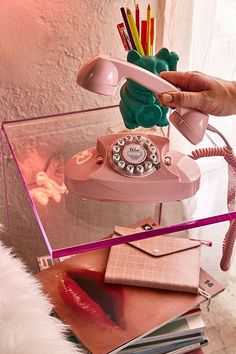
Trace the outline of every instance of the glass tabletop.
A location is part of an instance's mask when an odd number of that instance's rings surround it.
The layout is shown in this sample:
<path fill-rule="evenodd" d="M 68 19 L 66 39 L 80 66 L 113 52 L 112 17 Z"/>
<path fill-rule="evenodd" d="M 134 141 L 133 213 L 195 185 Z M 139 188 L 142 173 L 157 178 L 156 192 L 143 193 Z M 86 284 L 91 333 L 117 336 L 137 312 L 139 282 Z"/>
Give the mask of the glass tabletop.
<path fill-rule="evenodd" d="M 195 190 L 192 196 L 176 199 L 175 189 L 179 188 L 177 183 L 173 191 L 172 200 L 155 199 L 156 191 L 150 193 L 144 203 L 138 197 L 134 202 L 124 201 L 102 200 L 101 195 L 96 199 L 87 198 L 85 191 L 87 187 L 84 183 L 82 175 L 80 198 L 74 191 L 70 183 L 68 187 L 66 167 L 73 155 L 86 160 L 86 153 L 81 155 L 81 151 L 91 152 L 90 148 L 96 146 L 97 137 L 121 133 L 125 137 L 129 136 L 131 132 L 124 128 L 123 121 L 117 106 L 103 108 L 70 113 L 54 116 L 37 118 L 21 121 L 3 123 L 3 131 L 9 150 L 7 154 L 6 179 L 13 175 L 12 169 L 18 170 L 7 189 L 14 191 L 14 199 L 19 199 L 18 208 L 23 208 L 20 201 L 26 197 L 51 256 L 55 258 L 93 249 L 163 234 L 188 231 L 191 237 L 205 239 L 215 239 L 216 243 L 221 243 L 228 226 L 227 221 L 236 217 L 236 213 L 233 207 L 229 212 L 227 203 L 228 181 L 228 166 L 222 157 L 214 157 L 206 159 L 200 159 L 196 163 L 200 171 L 200 188 L 194 165 L 190 165 L 188 173 L 197 181 L 193 183 Z M 151 216 L 160 227 L 154 230 L 112 238 L 111 236 L 115 225 L 126 226 Z M 167 131 L 158 128 L 131 131 L 136 136 L 152 135 L 164 140 Z M 219 144 L 210 135 L 206 135 L 202 146 L 213 146 Z M 12 185 L 19 179 L 24 193 L 17 192 L 17 197 Z M 130 181 L 127 191 L 127 196 L 135 180 L 126 176 L 120 177 Z M 134 158 L 140 158 L 140 149 Z M 145 175 L 141 178 L 145 186 Z M 166 183 L 164 174 L 161 179 Z M 123 184 L 119 184 L 122 193 Z M 96 160 L 96 167 L 101 161 Z M 23 221 L 27 224 L 28 217 Z M 162 153 L 158 158 L 163 159 Z M 148 177 L 151 181 L 153 174 Z M 12 159 L 12 165 L 8 162 Z M 163 169 L 157 170 L 162 173 Z M 104 185 L 100 184 L 101 190 Z"/>

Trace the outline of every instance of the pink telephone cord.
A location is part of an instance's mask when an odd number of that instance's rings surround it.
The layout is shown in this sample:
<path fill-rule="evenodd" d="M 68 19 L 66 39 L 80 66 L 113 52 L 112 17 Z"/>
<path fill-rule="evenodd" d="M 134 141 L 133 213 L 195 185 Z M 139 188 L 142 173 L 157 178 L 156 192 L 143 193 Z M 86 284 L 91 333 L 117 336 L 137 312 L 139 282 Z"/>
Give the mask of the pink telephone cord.
<path fill-rule="evenodd" d="M 228 142 L 222 134 L 215 128 L 209 125 L 208 126 L 208 130 L 212 131 L 220 135 L 226 144 L 226 147 L 219 147 L 203 148 L 197 149 L 193 151 L 191 157 L 195 160 L 199 158 L 206 157 L 219 156 L 223 156 L 229 165 L 233 170 L 236 174 L 236 157 L 231 146 L 230 146 Z M 223 271 L 227 271 L 230 267 L 230 264 L 234 246 L 236 235 L 236 220 L 231 220 L 229 228 L 223 242 L 222 252 L 222 256 L 220 266 Z M 228 202 L 228 206 L 230 201 L 234 200 L 235 196 L 235 191 L 233 187 L 228 192 L 228 197 L 227 195 Z"/>

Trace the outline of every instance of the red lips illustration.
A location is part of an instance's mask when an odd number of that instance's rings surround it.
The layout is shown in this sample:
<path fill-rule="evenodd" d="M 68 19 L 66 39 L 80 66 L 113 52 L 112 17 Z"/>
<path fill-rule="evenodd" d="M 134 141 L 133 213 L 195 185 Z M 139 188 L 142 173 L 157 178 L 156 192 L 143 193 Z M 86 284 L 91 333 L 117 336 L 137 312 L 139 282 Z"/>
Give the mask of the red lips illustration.
<path fill-rule="evenodd" d="M 101 327 L 125 328 L 125 324 L 123 318 L 123 304 L 124 300 L 122 288 L 118 285 L 113 285 L 104 283 L 104 274 L 98 271 L 83 269 L 78 269 L 80 270 L 67 271 L 64 275 L 60 285 L 60 293 L 64 303 L 76 313 L 78 314 L 78 320 L 81 316 L 89 321 L 95 322 Z"/>

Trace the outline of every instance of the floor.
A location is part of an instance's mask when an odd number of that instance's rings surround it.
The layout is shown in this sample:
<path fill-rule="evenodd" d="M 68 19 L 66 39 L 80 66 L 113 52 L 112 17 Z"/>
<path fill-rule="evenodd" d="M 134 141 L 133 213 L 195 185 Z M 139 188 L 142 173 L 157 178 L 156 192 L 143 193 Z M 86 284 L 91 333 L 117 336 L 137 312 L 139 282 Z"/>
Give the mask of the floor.
<path fill-rule="evenodd" d="M 226 272 L 222 272 L 220 269 L 219 264 L 221 253 L 221 244 L 217 243 L 215 253 L 213 251 L 214 257 L 209 256 L 210 250 L 206 250 L 205 254 L 202 255 L 202 266 L 206 268 L 215 278 L 225 286 L 225 290 L 211 301 L 210 311 L 207 311 L 206 305 L 202 306 L 202 312 L 206 327 L 206 334 L 209 340 L 209 345 L 204 350 L 204 354 L 231 354 L 236 353 L 236 260 L 234 256 L 232 262 L 230 270 Z"/>
<path fill-rule="evenodd" d="M 212 301 L 209 312 L 207 311 L 206 306 L 202 306 L 203 312 L 203 318 L 206 324 L 206 334 L 209 340 L 209 345 L 204 348 L 204 354 L 231 354 L 236 353 L 236 310 L 236 278 L 232 277 L 229 282 L 228 286 L 223 293 L 219 295 L 214 299 Z"/>

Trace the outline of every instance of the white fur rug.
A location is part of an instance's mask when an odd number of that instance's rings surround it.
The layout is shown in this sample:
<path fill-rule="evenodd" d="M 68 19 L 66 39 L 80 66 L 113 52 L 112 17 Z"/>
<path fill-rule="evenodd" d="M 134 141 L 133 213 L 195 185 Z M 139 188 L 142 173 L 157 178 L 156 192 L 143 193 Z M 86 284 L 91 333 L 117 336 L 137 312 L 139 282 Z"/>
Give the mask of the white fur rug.
<path fill-rule="evenodd" d="M 10 250 L 5 247 L 0 242 L 0 354 L 67 354 L 84 353 L 84 350 L 76 350 L 74 346 L 64 338 L 65 326 L 55 318 L 49 316 L 50 308 L 50 303 L 42 293 L 39 284 L 36 280 L 27 270 L 20 260 L 15 257 Z"/>

